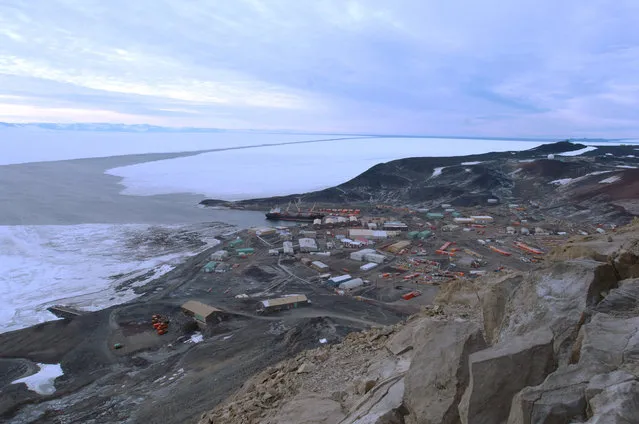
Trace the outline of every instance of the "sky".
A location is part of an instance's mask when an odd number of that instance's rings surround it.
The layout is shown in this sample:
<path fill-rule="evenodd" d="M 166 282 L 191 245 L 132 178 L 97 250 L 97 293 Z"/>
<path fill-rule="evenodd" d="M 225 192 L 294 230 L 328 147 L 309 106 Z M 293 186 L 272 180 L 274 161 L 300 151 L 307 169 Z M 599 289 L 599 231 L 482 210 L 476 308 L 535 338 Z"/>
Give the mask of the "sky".
<path fill-rule="evenodd" d="M 106 0 L 0 0 L 0 122 L 101 122 L 225 128 L 365 133 L 523 137 L 639 137 L 639 0 L 480 0 Z"/>

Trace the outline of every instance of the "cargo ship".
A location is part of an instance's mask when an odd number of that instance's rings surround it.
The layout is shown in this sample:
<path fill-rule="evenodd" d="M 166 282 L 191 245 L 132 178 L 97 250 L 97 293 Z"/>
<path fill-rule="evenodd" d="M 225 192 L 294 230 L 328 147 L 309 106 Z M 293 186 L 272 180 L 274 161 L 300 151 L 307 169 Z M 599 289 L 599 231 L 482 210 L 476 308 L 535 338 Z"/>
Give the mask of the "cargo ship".
<path fill-rule="evenodd" d="M 267 220 L 282 221 L 312 222 L 316 219 L 321 219 L 326 215 L 323 213 L 314 211 L 314 207 L 307 211 L 303 211 L 297 206 L 297 212 L 290 212 L 290 203 L 286 210 L 282 211 L 279 207 L 272 208 L 270 211 L 265 214 Z"/>

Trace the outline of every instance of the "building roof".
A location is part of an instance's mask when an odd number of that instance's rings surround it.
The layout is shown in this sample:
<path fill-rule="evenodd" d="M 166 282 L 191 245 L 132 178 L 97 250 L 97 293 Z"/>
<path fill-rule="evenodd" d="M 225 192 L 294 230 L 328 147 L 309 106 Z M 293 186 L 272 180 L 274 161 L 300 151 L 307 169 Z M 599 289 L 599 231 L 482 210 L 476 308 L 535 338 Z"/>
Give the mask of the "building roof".
<path fill-rule="evenodd" d="M 343 275 L 330 278 L 330 281 L 334 283 L 338 283 L 347 281 L 353 278 L 350 275 L 346 274 L 347 275 Z"/>
<path fill-rule="evenodd" d="M 357 278 L 340 284 L 339 287 L 341 289 L 350 289 L 358 287 L 363 285 L 363 281 L 361 278 Z"/>
<path fill-rule="evenodd" d="M 222 312 L 221 310 L 211 306 L 198 301 L 190 300 L 182 305 L 182 308 L 200 316 L 206 319 L 209 316 L 217 312 Z"/>
<path fill-rule="evenodd" d="M 300 237 L 299 242 L 300 247 L 317 247 L 315 239 L 311 238 L 301 238 Z"/>
<path fill-rule="evenodd" d="M 280 298 L 270 299 L 264 300 L 260 302 L 265 307 L 279 306 L 284 305 L 301 302 L 307 302 L 308 300 L 305 295 L 290 295 L 292 296 L 287 296 Z"/>

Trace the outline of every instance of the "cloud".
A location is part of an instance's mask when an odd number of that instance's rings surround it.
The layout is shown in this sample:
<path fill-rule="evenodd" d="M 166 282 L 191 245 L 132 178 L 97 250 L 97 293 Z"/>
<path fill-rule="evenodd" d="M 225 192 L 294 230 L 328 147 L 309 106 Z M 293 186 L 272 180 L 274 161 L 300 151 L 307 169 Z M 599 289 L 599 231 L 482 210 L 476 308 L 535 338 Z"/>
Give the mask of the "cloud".
<path fill-rule="evenodd" d="M 32 107 L 9 115 L 0 113 L 0 120 L 53 120 L 60 108 L 70 111 L 65 119 L 87 120 L 120 119 L 130 122 L 223 127 L 390 133 L 568 137 L 577 135 L 636 136 L 639 129 L 635 116 L 639 100 L 639 33 L 635 30 L 639 14 L 639 3 L 633 0 L 606 1 L 488 0 L 481 2 L 430 0 L 328 0 L 320 2 L 285 0 L 238 0 L 227 2 L 164 0 L 113 1 L 88 0 L 38 0 L 34 3 L 5 1 L 0 6 L 0 103 Z"/>

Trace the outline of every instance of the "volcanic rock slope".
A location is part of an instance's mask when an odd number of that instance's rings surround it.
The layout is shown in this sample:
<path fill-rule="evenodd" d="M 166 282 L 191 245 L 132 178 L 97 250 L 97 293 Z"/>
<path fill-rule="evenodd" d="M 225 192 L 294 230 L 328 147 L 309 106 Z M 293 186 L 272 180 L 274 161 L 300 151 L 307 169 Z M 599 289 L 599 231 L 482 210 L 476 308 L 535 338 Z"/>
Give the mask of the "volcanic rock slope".
<path fill-rule="evenodd" d="M 248 381 L 241 390 L 213 411 L 202 414 L 200 423 L 393 424 L 441 423 L 450 424 L 510 424 L 551 423 L 626 424 L 639 422 L 639 223 L 618 229 L 614 236 L 590 236 L 573 240 L 551 252 L 546 263 L 533 273 L 501 273 L 471 281 L 458 281 L 445 286 L 433 306 L 412 317 L 402 324 L 351 334 L 341 343 L 310 350 L 267 369 Z"/>
<path fill-rule="evenodd" d="M 430 208 L 445 203 L 455 206 L 472 206 L 485 205 L 488 199 L 496 199 L 503 203 L 519 203 L 531 200 L 541 202 L 543 212 L 563 218 L 607 222 L 628 223 L 633 216 L 639 215 L 639 157 L 637 146 L 601 146 L 588 149 L 585 145 L 566 142 L 558 142 L 519 152 L 504 152 L 458 157 L 423 157 L 402 159 L 376 165 L 360 175 L 336 187 L 310 193 L 283 197 L 235 202 L 237 206 L 286 204 L 286 202 L 301 200 L 307 203 L 360 204 L 391 204 Z M 201 202 L 206 205 L 217 205 L 225 202 L 207 199 Z"/>

